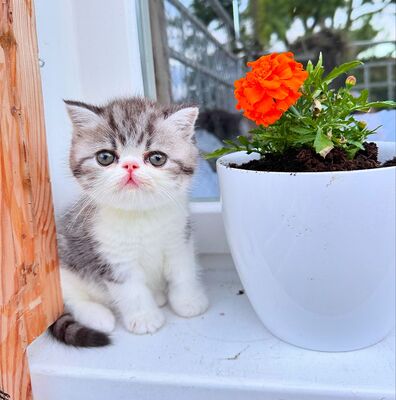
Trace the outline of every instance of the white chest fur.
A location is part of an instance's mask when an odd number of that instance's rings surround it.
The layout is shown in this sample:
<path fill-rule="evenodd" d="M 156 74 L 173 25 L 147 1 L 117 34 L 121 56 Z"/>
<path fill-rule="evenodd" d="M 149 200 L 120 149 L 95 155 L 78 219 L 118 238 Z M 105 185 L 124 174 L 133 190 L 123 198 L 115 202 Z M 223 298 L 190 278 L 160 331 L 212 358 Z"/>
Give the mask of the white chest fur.
<path fill-rule="evenodd" d="M 145 269 L 159 268 L 163 264 L 166 251 L 175 242 L 182 240 L 186 219 L 187 211 L 179 206 L 170 205 L 169 206 L 147 211 L 130 211 L 111 208 L 101 208 L 96 217 L 94 223 L 94 235 L 100 245 L 100 251 L 105 258 L 113 265 L 131 265 L 132 268 L 137 263 Z"/>

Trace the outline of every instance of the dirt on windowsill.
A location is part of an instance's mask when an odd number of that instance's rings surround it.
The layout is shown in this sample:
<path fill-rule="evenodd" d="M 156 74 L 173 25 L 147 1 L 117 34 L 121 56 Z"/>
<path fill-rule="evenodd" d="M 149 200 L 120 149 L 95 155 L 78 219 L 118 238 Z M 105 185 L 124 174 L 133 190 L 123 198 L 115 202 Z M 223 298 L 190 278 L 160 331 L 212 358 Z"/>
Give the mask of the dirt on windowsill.
<path fill-rule="evenodd" d="M 286 172 L 314 172 L 337 171 L 344 171 L 368 169 L 383 167 L 396 166 L 396 157 L 382 164 L 378 160 L 378 149 L 376 143 L 364 143 L 365 150 L 359 150 L 353 160 L 348 159 L 346 152 L 338 148 L 334 148 L 325 158 L 315 153 L 312 148 L 290 149 L 282 155 L 276 154 L 268 154 L 264 157 L 258 160 L 253 160 L 242 165 L 230 164 L 230 167 L 241 169 L 259 171 Z"/>

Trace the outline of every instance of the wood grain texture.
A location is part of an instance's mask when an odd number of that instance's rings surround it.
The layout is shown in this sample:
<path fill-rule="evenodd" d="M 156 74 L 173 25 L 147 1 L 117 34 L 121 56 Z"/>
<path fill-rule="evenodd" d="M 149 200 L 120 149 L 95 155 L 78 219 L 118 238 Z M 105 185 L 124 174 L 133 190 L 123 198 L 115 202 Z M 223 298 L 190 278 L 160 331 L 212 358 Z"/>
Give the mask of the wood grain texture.
<path fill-rule="evenodd" d="M 54 218 L 48 168 L 41 84 L 38 63 L 38 52 L 33 2 L 29 0 L 0 0 L 0 219 L 1 223 L 0 232 L 0 389 L 9 394 L 12 400 L 24 400 L 32 398 L 26 355 L 26 346 L 50 325 L 62 311 Z"/>

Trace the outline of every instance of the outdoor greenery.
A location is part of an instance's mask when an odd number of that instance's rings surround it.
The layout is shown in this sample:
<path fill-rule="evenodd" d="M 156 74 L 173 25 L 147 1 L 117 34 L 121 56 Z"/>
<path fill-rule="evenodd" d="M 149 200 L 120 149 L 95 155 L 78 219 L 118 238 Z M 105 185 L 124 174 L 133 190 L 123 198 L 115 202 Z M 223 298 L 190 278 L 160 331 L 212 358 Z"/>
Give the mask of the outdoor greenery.
<path fill-rule="evenodd" d="M 298 20 L 302 24 L 303 32 L 298 41 L 303 41 L 316 33 L 327 30 L 334 32 L 341 39 L 345 42 L 360 40 L 373 40 L 377 34 L 383 27 L 375 24 L 374 20 L 375 16 L 386 10 L 391 10 L 390 5 L 395 4 L 395 0 L 328 0 L 324 1 L 310 0 L 249 0 L 246 8 L 241 15 L 242 41 L 247 49 L 243 50 L 250 52 L 256 52 L 261 54 L 269 49 L 271 40 L 274 36 L 288 48 L 292 49 L 295 39 L 291 40 L 286 36 L 289 30 Z M 193 0 L 192 7 L 195 16 L 207 25 L 214 21 L 218 22 L 218 29 L 225 25 L 209 2 L 198 0 Z M 219 3 L 231 19 L 233 15 L 232 0 L 219 0 Z M 336 18 L 342 14 L 345 18 Z"/>
<path fill-rule="evenodd" d="M 248 41 L 252 40 L 261 52 L 269 46 L 272 34 L 275 34 L 284 44 L 286 48 L 290 48 L 292 44 L 287 37 L 287 31 L 296 21 L 300 21 L 304 29 L 303 37 L 311 35 L 316 32 L 328 29 L 342 33 L 346 41 L 361 40 L 372 40 L 382 27 L 374 24 L 373 19 L 376 15 L 387 8 L 395 0 L 328 0 L 324 1 L 310 0 L 249 0 L 246 17 L 253 22 L 253 33 L 246 32 L 245 37 Z M 336 14 L 342 12 L 346 17 L 337 21 Z"/>

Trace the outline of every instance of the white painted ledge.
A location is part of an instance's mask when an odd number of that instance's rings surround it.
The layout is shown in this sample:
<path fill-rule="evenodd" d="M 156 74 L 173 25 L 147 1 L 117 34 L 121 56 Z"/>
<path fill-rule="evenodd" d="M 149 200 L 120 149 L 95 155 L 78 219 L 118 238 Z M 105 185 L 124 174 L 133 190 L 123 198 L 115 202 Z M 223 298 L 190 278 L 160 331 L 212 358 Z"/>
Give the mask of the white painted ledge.
<path fill-rule="evenodd" d="M 160 332 L 151 336 L 136 336 L 128 333 L 119 327 L 113 335 L 114 345 L 108 348 L 83 350 L 66 347 L 54 342 L 45 335 L 36 340 L 30 347 L 29 352 L 34 398 L 38 400 L 202 400 L 347 400 L 395 400 L 395 333 L 377 345 L 360 351 L 345 353 L 323 353 L 304 350 L 289 345 L 273 337 L 261 324 L 252 309 L 245 295 L 237 295 L 241 285 L 229 257 L 222 255 L 201 256 L 211 301 L 211 309 L 203 316 L 188 320 L 182 319 L 167 311 L 167 324 Z"/>

